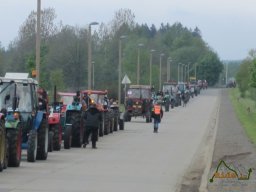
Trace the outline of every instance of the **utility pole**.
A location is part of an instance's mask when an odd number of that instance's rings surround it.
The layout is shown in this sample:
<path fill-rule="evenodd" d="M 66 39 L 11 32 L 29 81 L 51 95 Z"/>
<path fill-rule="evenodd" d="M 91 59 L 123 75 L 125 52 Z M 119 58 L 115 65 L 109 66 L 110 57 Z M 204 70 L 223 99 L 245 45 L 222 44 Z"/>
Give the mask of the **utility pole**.
<path fill-rule="evenodd" d="M 138 50 L 137 65 L 137 83 L 139 86 L 140 80 L 140 47 L 144 46 L 145 45 L 141 43 L 139 44 L 138 45 Z"/>
<path fill-rule="evenodd" d="M 156 50 L 152 49 L 150 51 L 150 87 L 152 87 L 152 62 L 153 52 L 156 52 L 154 51 Z"/>
<path fill-rule="evenodd" d="M 120 108 L 121 100 L 121 83 L 122 67 L 122 40 L 126 38 L 125 34 L 124 36 L 123 34 L 121 37 L 120 35 L 119 42 L 119 58 L 118 73 L 118 105 Z"/>
<path fill-rule="evenodd" d="M 41 0 L 37 0 L 37 24 L 36 41 L 36 78 L 38 82 L 39 84 L 40 82 L 40 51 L 41 31 L 40 22 L 41 24 Z"/>
<path fill-rule="evenodd" d="M 96 22 L 92 22 L 89 24 L 88 39 L 88 89 L 89 91 L 92 87 L 92 61 L 91 57 L 92 59 L 91 42 L 91 26 L 94 25 L 98 25 L 98 23 Z"/>

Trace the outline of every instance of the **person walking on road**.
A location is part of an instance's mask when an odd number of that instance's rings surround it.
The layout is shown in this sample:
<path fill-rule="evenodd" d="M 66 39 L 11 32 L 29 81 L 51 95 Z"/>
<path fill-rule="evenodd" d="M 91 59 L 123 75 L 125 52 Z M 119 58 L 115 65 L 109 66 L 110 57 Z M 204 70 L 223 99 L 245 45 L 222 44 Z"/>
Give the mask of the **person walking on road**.
<path fill-rule="evenodd" d="M 161 119 L 163 116 L 162 103 L 160 100 L 157 100 L 154 105 L 152 109 L 152 118 L 154 118 L 154 133 L 157 133 L 158 131 L 159 125 L 161 121 Z"/>
<path fill-rule="evenodd" d="M 96 149 L 96 143 L 98 135 L 98 130 L 100 123 L 102 120 L 101 112 L 96 108 L 96 104 L 95 103 L 91 103 L 90 105 L 89 103 L 89 108 L 86 112 L 84 117 L 85 123 L 85 129 L 83 143 L 83 148 L 85 148 L 88 143 L 89 145 L 89 138 L 91 134 L 92 148 Z"/>

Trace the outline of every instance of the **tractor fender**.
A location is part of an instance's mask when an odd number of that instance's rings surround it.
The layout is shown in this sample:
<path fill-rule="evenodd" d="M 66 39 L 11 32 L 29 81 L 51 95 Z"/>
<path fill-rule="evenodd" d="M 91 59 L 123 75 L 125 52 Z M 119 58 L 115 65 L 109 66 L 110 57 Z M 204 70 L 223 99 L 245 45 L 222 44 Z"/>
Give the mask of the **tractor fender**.
<path fill-rule="evenodd" d="M 60 121 L 60 113 L 51 113 L 48 118 L 48 123 L 51 124 L 58 124 Z"/>
<path fill-rule="evenodd" d="M 33 125 L 33 129 L 36 129 L 36 131 L 39 127 L 41 123 L 44 116 L 44 112 L 42 111 L 38 111 L 34 120 Z"/>

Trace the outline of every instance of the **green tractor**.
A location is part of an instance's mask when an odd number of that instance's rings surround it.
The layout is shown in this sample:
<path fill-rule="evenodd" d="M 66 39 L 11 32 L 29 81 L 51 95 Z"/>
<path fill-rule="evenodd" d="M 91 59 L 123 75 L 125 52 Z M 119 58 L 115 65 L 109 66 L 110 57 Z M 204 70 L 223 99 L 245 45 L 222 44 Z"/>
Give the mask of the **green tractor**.
<path fill-rule="evenodd" d="M 58 92 L 58 95 L 61 99 L 63 104 L 61 112 L 62 113 L 61 118 L 62 129 L 64 144 L 64 149 L 69 149 L 72 147 L 81 147 L 83 142 L 84 130 L 84 128 L 82 116 L 82 106 L 79 98 L 75 99 L 77 94 L 73 93 Z"/>
<path fill-rule="evenodd" d="M 34 162 L 38 159 L 39 160 L 46 160 L 48 155 L 48 124 L 47 103 L 46 99 L 47 95 L 46 92 L 39 88 L 36 80 L 29 78 L 27 73 L 6 73 L 5 77 L 0 77 L 0 108 L 5 117 L 5 122 L 6 132 L 8 140 L 8 166 L 15 167 L 21 166 L 20 165 L 22 149 L 27 149 L 27 162 Z"/>
<path fill-rule="evenodd" d="M 7 168 L 8 160 L 8 146 L 6 132 L 5 125 L 4 114 L 0 113 L 0 172 L 4 170 L 3 169 Z"/>

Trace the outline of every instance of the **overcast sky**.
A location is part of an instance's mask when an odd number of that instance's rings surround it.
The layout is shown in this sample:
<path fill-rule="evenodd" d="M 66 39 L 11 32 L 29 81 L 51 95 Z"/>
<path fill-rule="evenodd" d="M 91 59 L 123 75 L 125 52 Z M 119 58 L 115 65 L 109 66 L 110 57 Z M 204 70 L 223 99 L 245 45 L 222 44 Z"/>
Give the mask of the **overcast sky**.
<path fill-rule="evenodd" d="M 192 28 L 199 27 L 202 33 L 203 38 L 209 45 L 212 49 L 216 51 L 222 60 L 231 60 L 244 59 L 248 54 L 249 49 L 256 48 L 256 0 L 159 0 L 155 1 L 151 0 L 41 0 L 42 4 L 42 8 L 46 8 L 51 7 L 55 9 L 57 16 L 57 20 L 61 20 L 63 24 L 76 25 L 83 27 L 87 26 L 90 22 L 94 21 L 108 23 L 113 17 L 115 12 L 122 8 L 130 8 L 135 15 L 135 21 L 140 24 L 146 22 L 149 26 L 154 23 L 158 28 L 161 23 L 167 23 L 181 22 L 185 27 Z M 32 10 L 36 10 L 37 0 L 0 0 L 0 41 L 4 47 L 18 35 L 19 28 Z"/>

